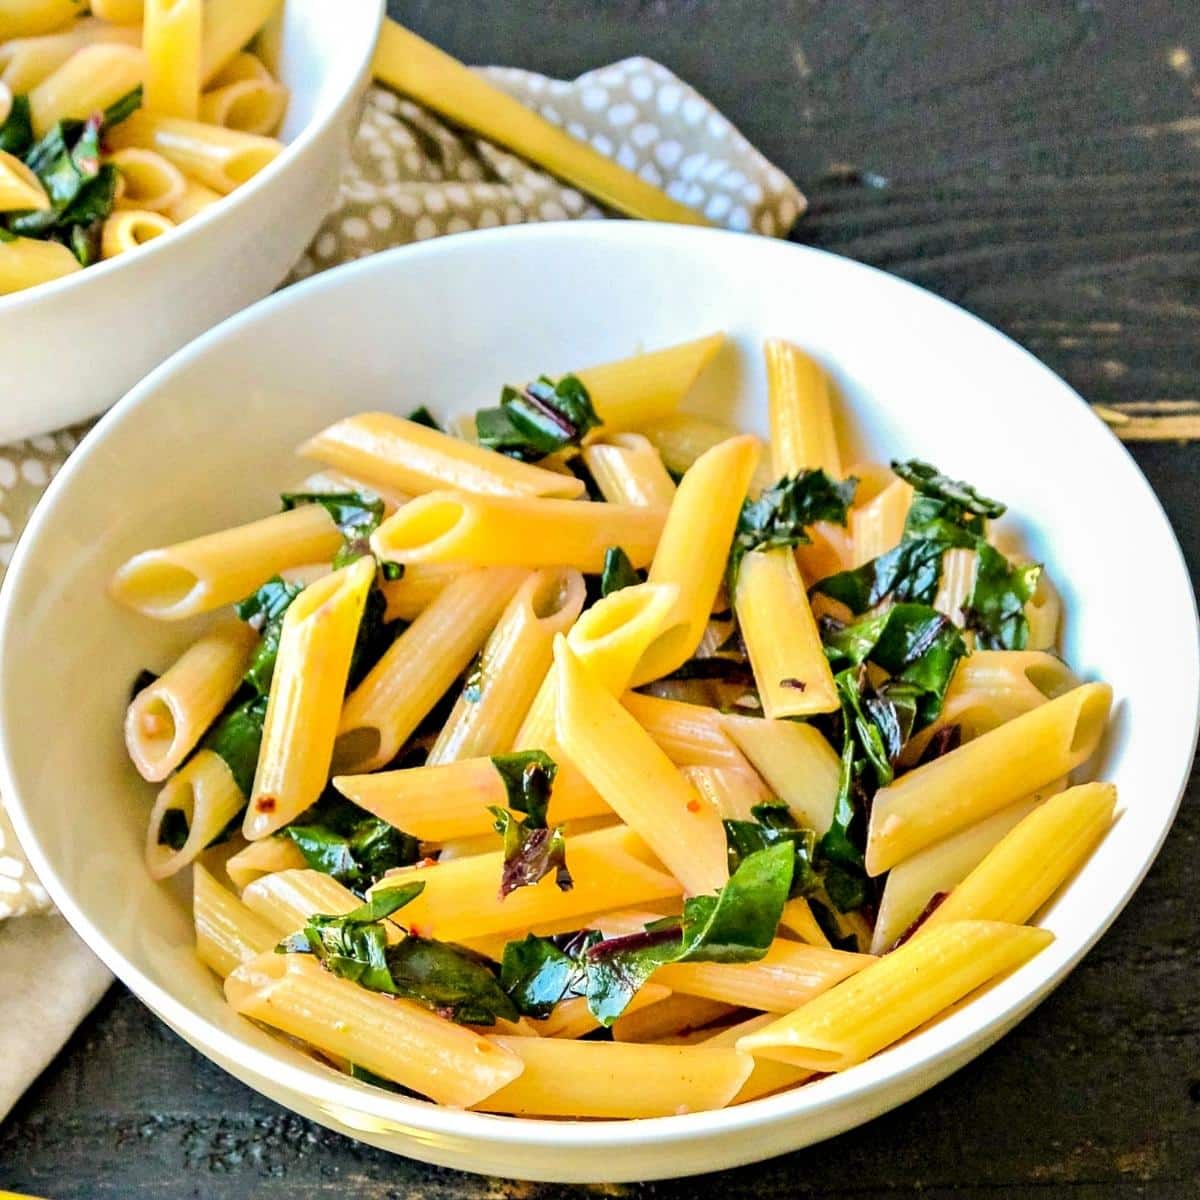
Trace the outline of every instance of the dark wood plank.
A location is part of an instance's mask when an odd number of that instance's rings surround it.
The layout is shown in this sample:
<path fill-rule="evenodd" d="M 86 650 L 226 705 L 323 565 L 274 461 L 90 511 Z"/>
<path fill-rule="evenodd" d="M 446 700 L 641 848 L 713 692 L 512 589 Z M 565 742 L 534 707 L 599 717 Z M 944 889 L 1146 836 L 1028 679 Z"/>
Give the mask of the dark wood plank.
<path fill-rule="evenodd" d="M 963 304 L 1021 341 L 1093 401 L 1112 406 L 1200 399 L 1196 338 L 1200 269 L 1200 9 L 1164 0 L 1127 4 L 1032 0 L 956 4 L 949 0 L 512 0 L 496 5 L 407 0 L 390 7 L 411 26 L 469 62 L 507 62 L 566 76 L 632 53 L 653 55 L 701 89 L 806 189 L 812 204 L 798 239 L 881 266 Z M 1001 1044 L 935 1090 L 860 1130 L 808 1151 L 703 1181 L 588 1189 L 501 1183 L 425 1167 L 364 1148 L 292 1116 L 239 1085 L 184 1045 L 118 987 L 0 1129 L 0 1184 L 64 1200 L 117 1197 L 199 1197 L 216 1200 L 300 1195 L 435 1200 L 460 1197 L 542 1199 L 569 1195 L 783 1197 L 885 1196 L 918 1190 L 932 1200 L 1067 1193 L 1082 1200 L 1194 1197 L 1200 1170 L 1200 1006 L 1194 957 L 1200 926 L 1193 879 L 1200 818 L 1195 777 L 1175 830 L 1128 911 L 1063 987 Z M 1174 523 L 1194 573 L 1200 561 L 1200 445 L 1143 444 L 1132 447 Z"/>

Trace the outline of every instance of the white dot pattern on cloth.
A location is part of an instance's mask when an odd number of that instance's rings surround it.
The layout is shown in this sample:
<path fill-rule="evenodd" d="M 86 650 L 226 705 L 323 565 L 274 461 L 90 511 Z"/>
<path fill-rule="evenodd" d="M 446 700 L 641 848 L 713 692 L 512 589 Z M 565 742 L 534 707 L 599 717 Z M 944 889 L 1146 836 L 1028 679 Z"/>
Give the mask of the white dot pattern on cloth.
<path fill-rule="evenodd" d="M 473 229 L 527 222 L 601 218 L 606 214 L 589 198 L 499 147 L 449 128 L 427 110 L 378 86 L 369 91 L 338 200 L 290 277 L 294 280 L 386 248 Z M 705 99 L 659 64 L 644 58 L 632 58 L 569 81 L 553 80 L 514 68 L 482 68 L 480 74 L 579 140 L 587 143 L 677 199 L 733 229 L 785 234 L 806 203 L 794 185 L 765 159 Z M 79 427 L 0 448 L 0 568 L 7 564 L 34 502 L 85 431 Z M 48 906 L 46 894 L 30 873 L 0 806 L 0 918 Z"/>

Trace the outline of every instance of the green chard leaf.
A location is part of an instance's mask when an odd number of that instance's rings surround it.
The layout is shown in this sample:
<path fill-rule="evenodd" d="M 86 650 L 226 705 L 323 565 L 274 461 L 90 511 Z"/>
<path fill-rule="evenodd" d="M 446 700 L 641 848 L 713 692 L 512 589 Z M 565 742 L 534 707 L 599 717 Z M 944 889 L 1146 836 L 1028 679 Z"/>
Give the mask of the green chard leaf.
<path fill-rule="evenodd" d="M 606 548 L 600 582 L 600 596 L 606 597 L 614 592 L 644 582 L 645 574 L 635 569 L 624 550 L 619 545 Z"/>
<path fill-rule="evenodd" d="M 813 831 L 798 826 L 786 805 L 775 802 L 756 805 L 750 810 L 754 820 L 726 820 L 724 824 L 731 873 L 735 872 L 740 863 L 751 854 L 782 842 L 791 842 L 794 854 L 793 876 L 789 893 L 790 897 L 806 896 L 815 892 L 822 884 L 815 862 L 816 837 Z"/>
<path fill-rule="evenodd" d="M 504 859 L 499 893 L 501 900 L 517 888 L 534 885 L 553 870 L 558 888 L 566 892 L 574 885 L 566 863 L 566 845 L 561 826 L 547 827 L 546 814 L 557 767 L 553 760 L 542 751 L 527 751 L 493 757 L 492 762 L 505 784 L 510 810 L 490 805 L 496 831 L 503 837 Z M 517 819 L 514 810 L 525 814 L 524 819 Z"/>
<path fill-rule="evenodd" d="M 308 866 L 329 875 L 358 893 L 362 893 L 390 870 L 417 862 L 422 857 L 419 840 L 358 807 L 331 789 L 327 790 L 315 805 L 282 830 L 280 835 L 290 839 L 302 853 Z"/>
<path fill-rule="evenodd" d="M 389 945 L 387 919 L 417 896 L 425 886 L 421 881 L 402 886 L 378 890 L 366 904 L 344 916 L 314 915 L 300 933 L 291 936 L 275 948 L 279 953 L 312 953 L 333 973 L 369 989 L 414 1000 L 453 1020 L 466 1024 L 493 1025 L 497 1017 L 514 1020 L 520 1014 L 500 984 L 497 966 L 488 959 L 464 947 L 410 934 Z"/>
<path fill-rule="evenodd" d="M 412 422 L 440 432 L 443 430 L 441 426 L 426 406 L 422 405 L 408 414 L 407 419 Z"/>
<path fill-rule="evenodd" d="M 245 680 L 262 698 L 268 694 L 272 680 L 278 651 L 284 616 L 288 608 L 303 589 L 302 584 L 285 582 L 281 577 L 275 576 L 262 585 L 250 596 L 235 605 L 235 611 L 239 618 L 252 624 L 259 630 L 261 636 L 245 676 Z"/>
<path fill-rule="evenodd" d="M 339 569 L 371 553 L 369 539 L 382 520 L 385 506 L 383 500 L 372 493 L 360 492 L 328 493 L 318 492 L 293 492 L 281 494 L 282 511 L 289 511 L 306 504 L 318 504 L 326 510 L 343 535 L 344 543 L 334 556 L 332 567 Z"/>
<path fill-rule="evenodd" d="M 249 796 L 252 790 L 267 707 L 267 696 L 257 695 L 251 698 L 234 703 L 217 721 L 206 735 L 201 745 L 219 755 L 227 764 L 237 785 L 244 795 Z"/>
<path fill-rule="evenodd" d="M 124 121 L 142 106 L 143 100 L 143 87 L 139 85 L 115 101 L 103 111 L 101 125 L 101 134 Z"/>
<path fill-rule="evenodd" d="M 159 845 L 165 845 L 177 852 L 181 850 L 185 844 L 190 832 L 190 825 L 186 815 L 181 809 L 166 809 L 163 814 L 159 829 L 157 841 Z"/>
<path fill-rule="evenodd" d="M 940 472 L 930 464 L 917 458 L 905 461 L 894 461 L 891 468 L 899 477 L 909 483 L 917 493 L 952 505 L 973 516 L 991 519 L 1001 517 L 1006 510 L 1005 504 L 981 495 L 971 484 L 954 480 Z"/>
<path fill-rule="evenodd" d="M 8 117 L 0 127 L 0 150 L 23 160 L 34 143 L 30 103 L 27 95 L 18 95 L 13 97 Z"/>
<path fill-rule="evenodd" d="M 538 1019 L 548 1017 L 555 1005 L 565 999 L 586 995 L 586 970 L 582 952 L 603 939 L 599 932 L 584 930 L 577 933 L 544 938 L 529 933 L 522 941 L 507 942 L 502 959 L 500 983 L 521 1014 Z"/>
<path fill-rule="evenodd" d="M 975 632 L 977 648 L 1024 650 L 1028 637 L 1028 622 L 1023 609 L 1036 591 L 1042 570 L 1041 564 L 1013 565 L 998 551 L 988 543 L 982 541 L 977 548 L 977 571 L 972 595 L 963 608 L 965 627 Z"/>
<path fill-rule="evenodd" d="M 745 500 L 739 516 L 729 559 L 727 581 L 729 595 L 733 596 L 739 566 L 745 554 L 753 550 L 793 547 L 810 541 L 806 528 L 817 522 L 824 521 L 845 525 L 848 505 L 852 502 L 857 485 L 856 478 L 834 481 L 822 469 L 812 469 L 785 476 L 773 486 L 764 490 L 758 498 Z"/>
<path fill-rule="evenodd" d="M 543 375 L 520 390 L 507 386 L 502 390 L 500 407 L 479 410 L 476 415 L 476 428 L 479 444 L 523 461 L 533 462 L 571 445 L 580 445 L 584 435 L 601 424 L 586 388 L 576 375 L 567 374 L 556 382 Z"/>

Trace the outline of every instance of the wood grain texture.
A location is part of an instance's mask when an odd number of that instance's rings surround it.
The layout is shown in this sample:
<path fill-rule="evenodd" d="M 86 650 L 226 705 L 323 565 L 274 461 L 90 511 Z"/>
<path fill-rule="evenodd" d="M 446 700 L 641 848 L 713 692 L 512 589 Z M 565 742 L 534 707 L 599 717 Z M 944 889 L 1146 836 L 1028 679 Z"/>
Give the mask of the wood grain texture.
<path fill-rule="evenodd" d="M 1134 422 L 1160 411 L 1187 418 L 1200 403 L 1197 327 L 1200 303 L 1200 10 L 1194 3 L 982 0 L 508 0 L 498 5 L 411 0 L 390 5 L 394 15 L 466 61 L 512 63 L 566 76 L 632 53 L 654 56 L 705 92 L 809 193 L 812 210 L 795 235 L 799 240 L 882 267 L 962 304 L 1020 341 L 1092 401 Z M 328 1133 L 255 1095 L 195 1054 L 118 986 L 0 1130 L 0 1185 L 61 1200 L 154 1197 L 234 1200 L 300 1196 L 404 1200 L 548 1200 L 552 1197 L 881 1197 L 917 1192 L 931 1200 L 1067 1195 L 1079 1200 L 1191 1200 L 1200 1177 L 1200 1000 L 1195 948 L 1200 936 L 1194 865 L 1200 840 L 1199 784 L 1195 775 L 1176 827 L 1141 890 L 1115 926 L 1064 985 L 1001 1044 L 928 1094 L 860 1130 L 808 1151 L 701 1181 L 584 1189 L 488 1181 L 392 1158 Z M 1130 447 L 1168 510 L 1195 575 L 1200 558 L 1200 445 L 1170 441 L 1179 424 L 1164 439 Z"/>

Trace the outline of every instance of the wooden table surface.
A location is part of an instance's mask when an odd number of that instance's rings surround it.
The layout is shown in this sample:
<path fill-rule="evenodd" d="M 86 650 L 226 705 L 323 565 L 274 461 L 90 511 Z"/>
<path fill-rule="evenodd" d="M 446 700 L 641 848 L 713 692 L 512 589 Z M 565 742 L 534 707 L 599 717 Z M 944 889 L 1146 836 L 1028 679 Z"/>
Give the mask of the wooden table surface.
<path fill-rule="evenodd" d="M 1091 400 L 1123 416 L 1127 433 L 1172 434 L 1200 407 L 1200 5 L 1168 0 L 569 0 L 413 0 L 389 5 L 394 15 L 464 59 L 522 65 L 565 77 L 633 53 L 656 57 L 703 91 L 806 190 L 812 204 L 800 240 L 877 265 L 960 303 L 1023 343 Z M 258 1097 L 188 1048 L 117 985 L 0 1130 L 0 1185 L 61 1200 L 118 1197 L 272 1198 L 297 1196 L 408 1199 L 597 1196 L 868 1197 L 918 1191 L 929 1199 L 1028 1196 L 1195 1198 L 1200 1191 L 1200 910 L 1195 891 L 1200 809 L 1196 778 L 1163 853 L 1125 914 L 1063 986 L 1001 1044 L 926 1095 L 861 1129 L 801 1153 L 704 1180 L 585 1189 L 484 1180 L 388 1156 L 327 1132 Z M 1200 561 L 1200 444 L 1161 440 L 1130 444 L 1170 515 L 1194 572 Z M 1148 630 L 1147 653 L 1170 653 L 1170 630 Z"/>

